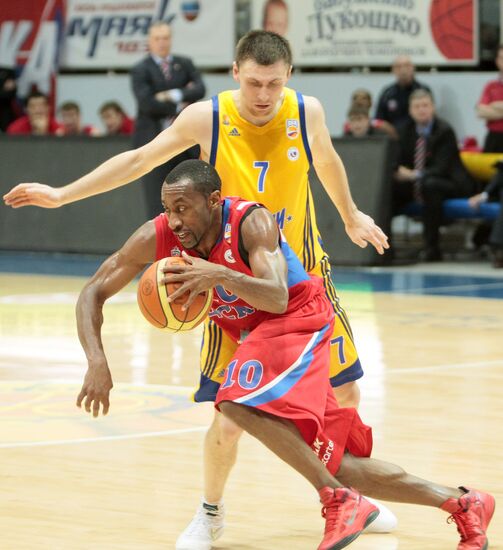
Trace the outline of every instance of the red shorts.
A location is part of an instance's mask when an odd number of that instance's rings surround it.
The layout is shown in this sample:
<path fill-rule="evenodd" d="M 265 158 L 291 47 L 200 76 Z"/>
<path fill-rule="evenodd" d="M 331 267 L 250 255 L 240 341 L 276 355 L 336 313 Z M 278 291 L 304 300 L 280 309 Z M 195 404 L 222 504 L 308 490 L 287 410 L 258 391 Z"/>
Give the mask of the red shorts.
<path fill-rule="evenodd" d="M 303 300 L 302 306 L 280 317 L 265 320 L 250 333 L 238 348 L 227 368 L 225 378 L 217 394 L 215 403 L 216 407 L 223 401 L 231 401 L 256 408 L 270 414 L 293 421 L 304 438 L 332 474 L 337 473 L 345 449 L 357 456 L 370 456 L 372 445 L 372 435 L 371 428 L 363 424 L 356 410 L 340 408 L 335 400 L 328 376 L 330 357 L 330 339 L 333 328 L 333 310 L 321 284 L 313 286 L 309 299 Z"/>

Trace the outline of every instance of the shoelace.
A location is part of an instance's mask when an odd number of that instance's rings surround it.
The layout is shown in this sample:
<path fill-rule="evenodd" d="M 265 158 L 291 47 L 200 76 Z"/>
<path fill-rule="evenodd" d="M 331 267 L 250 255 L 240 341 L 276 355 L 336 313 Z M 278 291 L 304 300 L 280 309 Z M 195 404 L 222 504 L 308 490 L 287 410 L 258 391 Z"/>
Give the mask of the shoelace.
<path fill-rule="evenodd" d="M 461 537 L 462 542 L 468 541 L 470 537 L 482 534 L 483 532 L 475 518 L 477 516 L 471 516 L 467 513 L 470 507 L 467 507 L 451 514 L 447 519 L 447 523 L 456 523 L 457 529 Z"/>
<path fill-rule="evenodd" d="M 343 498 L 336 501 L 333 505 L 329 506 L 324 506 L 322 509 L 322 517 L 326 520 L 325 529 L 325 533 L 329 532 L 335 529 L 339 520 L 340 516 L 340 506 L 346 499 L 348 495 L 344 494 Z"/>

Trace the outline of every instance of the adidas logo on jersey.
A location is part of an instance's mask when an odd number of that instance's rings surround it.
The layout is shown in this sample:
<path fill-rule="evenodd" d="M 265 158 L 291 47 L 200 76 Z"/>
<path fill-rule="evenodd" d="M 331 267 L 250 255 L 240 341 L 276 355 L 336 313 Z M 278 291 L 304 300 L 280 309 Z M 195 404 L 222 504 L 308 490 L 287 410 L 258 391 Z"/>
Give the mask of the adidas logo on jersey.
<path fill-rule="evenodd" d="M 230 136 L 240 136 L 240 134 L 236 127 L 235 127 L 227 134 Z"/>

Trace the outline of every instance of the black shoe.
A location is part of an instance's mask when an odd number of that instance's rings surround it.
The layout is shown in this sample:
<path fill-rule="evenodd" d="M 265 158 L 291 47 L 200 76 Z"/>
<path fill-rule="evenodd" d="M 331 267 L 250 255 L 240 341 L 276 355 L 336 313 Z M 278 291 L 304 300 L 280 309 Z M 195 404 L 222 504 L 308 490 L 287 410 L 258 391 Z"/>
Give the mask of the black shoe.
<path fill-rule="evenodd" d="M 420 252 L 419 257 L 420 261 L 425 262 L 437 262 L 443 260 L 443 256 L 441 251 L 437 248 L 426 248 Z"/>

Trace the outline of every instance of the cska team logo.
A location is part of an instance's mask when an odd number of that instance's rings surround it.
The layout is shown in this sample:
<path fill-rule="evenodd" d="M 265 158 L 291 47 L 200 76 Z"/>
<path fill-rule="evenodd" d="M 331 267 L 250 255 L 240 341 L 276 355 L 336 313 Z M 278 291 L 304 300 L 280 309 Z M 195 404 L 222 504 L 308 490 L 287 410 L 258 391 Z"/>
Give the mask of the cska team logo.
<path fill-rule="evenodd" d="M 224 259 L 229 263 L 236 263 L 236 261 L 233 256 L 232 253 L 231 249 L 227 249 L 224 254 Z"/>
<path fill-rule="evenodd" d="M 296 119 L 287 119 L 286 122 L 286 134 L 289 139 L 295 139 L 298 137 L 299 131 L 299 121 Z"/>

